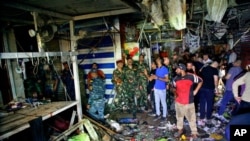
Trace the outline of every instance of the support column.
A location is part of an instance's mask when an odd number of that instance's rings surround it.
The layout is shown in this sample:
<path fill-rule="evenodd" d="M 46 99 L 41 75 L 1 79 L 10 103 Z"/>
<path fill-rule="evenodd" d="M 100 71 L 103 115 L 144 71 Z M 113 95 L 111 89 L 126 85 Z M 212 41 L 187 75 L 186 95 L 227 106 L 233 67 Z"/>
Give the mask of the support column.
<path fill-rule="evenodd" d="M 11 66 L 11 62 L 8 58 L 6 61 L 7 65 L 6 63 L 8 69 L 8 73 L 11 87 L 12 98 L 15 99 L 16 99 L 16 93 L 14 81 L 13 75 L 13 71 Z M 8 41 L 7 32 L 3 32 L 3 38 L 4 48 L 5 52 L 9 52 L 9 48 Z"/>
<path fill-rule="evenodd" d="M 12 97 L 15 101 L 16 100 L 19 98 L 25 98 L 24 87 L 23 81 L 22 74 L 18 74 L 15 70 L 17 66 L 18 57 L 17 55 L 17 59 L 13 60 L 8 59 L 6 60 L 7 62 L 8 73 L 11 87 Z M 5 48 L 5 52 L 17 52 L 16 41 L 13 28 L 8 32 L 3 34 L 3 40 Z"/>
<path fill-rule="evenodd" d="M 81 98 L 79 82 L 78 64 L 77 60 L 77 56 L 75 55 L 71 57 L 73 68 L 74 79 L 75 89 L 75 93 L 76 101 L 78 101 L 77 106 L 77 111 L 79 122 L 81 118 L 82 120 L 82 111 Z M 71 50 L 73 53 L 76 49 L 76 43 L 74 33 L 74 22 L 72 19 L 70 22 L 70 32 L 71 46 Z"/>
<path fill-rule="evenodd" d="M 36 36 L 38 47 L 38 51 L 40 52 L 44 52 L 44 48 L 42 47 L 44 47 L 44 43 L 42 43 L 41 38 L 38 32 L 37 33 L 38 29 L 37 20 L 38 13 L 34 12 L 32 12 L 34 23 L 34 27 L 37 35 Z"/>
<path fill-rule="evenodd" d="M 114 22 L 115 29 L 114 38 L 115 42 L 112 44 L 114 44 L 113 47 L 114 45 L 115 58 L 116 60 L 114 61 L 121 59 L 122 59 L 122 52 L 121 45 L 121 41 L 120 32 L 119 34 L 120 29 L 119 18 L 115 18 L 113 22 Z M 116 66 L 116 63 L 115 64 Z"/>

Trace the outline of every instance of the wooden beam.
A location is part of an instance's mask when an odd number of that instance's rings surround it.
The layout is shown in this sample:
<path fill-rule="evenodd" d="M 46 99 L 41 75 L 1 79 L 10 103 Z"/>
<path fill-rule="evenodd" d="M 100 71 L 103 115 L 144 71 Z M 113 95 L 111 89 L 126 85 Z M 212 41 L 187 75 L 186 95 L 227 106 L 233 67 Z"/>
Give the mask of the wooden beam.
<path fill-rule="evenodd" d="M 83 114 L 83 118 L 86 118 L 87 119 L 92 123 L 99 127 L 100 127 L 106 131 L 110 134 L 112 135 L 117 134 L 116 132 L 105 126 L 100 123 L 99 123 L 96 121 L 87 116 L 88 115 Z"/>
<path fill-rule="evenodd" d="M 24 20 L 20 19 L 17 19 L 5 17 L 0 17 L 0 21 L 4 21 L 18 23 L 32 25 L 34 24 L 33 21 Z"/>
<path fill-rule="evenodd" d="M 5 1 L 1 3 L 5 6 L 14 8 L 23 10 L 27 11 L 40 13 L 43 14 L 49 15 L 53 17 L 57 17 L 63 19 L 65 19 L 69 20 L 73 18 L 72 17 L 68 15 L 62 14 L 57 12 L 46 10 L 47 9 L 38 8 L 31 6 L 15 2 L 7 1 Z"/>
<path fill-rule="evenodd" d="M 131 0 L 119 0 L 128 6 L 138 11 L 141 11 L 141 8 L 134 2 L 129 1 Z"/>
<path fill-rule="evenodd" d="M 136 10 L 129 8 L 127 9 L 115 10 L 103 12 L 88 14 L 78 16 L 74 16 L 73 19 L 74 21 L 88 19 L 100 17 L 110 16 L 122 14 L 131 13 L 136 12 Z"/>

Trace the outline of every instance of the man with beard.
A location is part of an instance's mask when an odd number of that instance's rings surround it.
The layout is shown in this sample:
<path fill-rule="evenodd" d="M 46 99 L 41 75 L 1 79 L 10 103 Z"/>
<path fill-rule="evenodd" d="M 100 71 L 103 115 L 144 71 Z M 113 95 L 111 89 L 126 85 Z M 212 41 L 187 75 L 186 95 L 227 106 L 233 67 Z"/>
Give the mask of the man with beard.
<path fill-rule="evenodd" d="M 183 133 L 183 121 L 185 116 L 187 120 L 188 120 L 192 135 L 193 138 L 197 138 L 197 134 L 198 134 L 197 130 L 196 121 L 196 117 L 194 103 L 194 97 L 198 92 L 198 91 L 202 85 L 202 79 L 196 75 L 192 74 L 186 73 L 186 65 L 179 63 L 176 70 L 177 76 L 174 78 L 173 82 L 173 86 L 175 86 L 176 90 L 175 108 L 176 112 L 177 126 L 178 132 L 173 136 L 178 137 L 180 137 Z M 194 87 L 195 82 L 197 85 L 195 89 Z"/>

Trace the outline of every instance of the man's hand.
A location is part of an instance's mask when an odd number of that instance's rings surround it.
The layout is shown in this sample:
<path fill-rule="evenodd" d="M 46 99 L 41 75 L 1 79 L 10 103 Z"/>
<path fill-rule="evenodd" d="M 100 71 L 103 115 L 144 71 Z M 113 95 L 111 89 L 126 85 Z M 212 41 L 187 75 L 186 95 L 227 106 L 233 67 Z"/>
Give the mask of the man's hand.
<path fill-rule="evenodd" d="M 88 86 L 88 88 L 91 92 L 93 88 L 90 84 L 90 86 Z"/>
<path fill-rule="evenodd" d="M 142 90 L 144 88 L 141 86 L 139 86 L 139 89 Z"/>
<path fill-rule="evenodd" d="M 89 103 L 86 107 L 88 110 L 90 107 Z"/>
<path fill-rule="evenodd" d="M 174 88 L 169 89 L 171 90 L 174 95 L 175 99 L 177 96 L 176 89 Z"/>
<path fill-rule="evenodd" d="M 159 78 L 155 75 L 154 75 L 149 76 L 153 79 L 157 79 Z"/>
<path fill-rule="evenodd" d="M 193 92 L 194 96 L 198 93 L 198 90 L 194 90 Z"/>
<path fill-rule="evenodd" d="M 117 85 L 120 85 L 122 82 L 122 80 L 118 78 L 115 80 Z"/>
<path fill-rule="evenodd" d="M 216 95 L 219 95 L 219 90 L 216 86 L 214 93 L 215 92 Z"/>
<path fill-rule="evenodd" d="M 240 103 L 242 98 L 240 97 L 234 97 L 237 102 Z"/>

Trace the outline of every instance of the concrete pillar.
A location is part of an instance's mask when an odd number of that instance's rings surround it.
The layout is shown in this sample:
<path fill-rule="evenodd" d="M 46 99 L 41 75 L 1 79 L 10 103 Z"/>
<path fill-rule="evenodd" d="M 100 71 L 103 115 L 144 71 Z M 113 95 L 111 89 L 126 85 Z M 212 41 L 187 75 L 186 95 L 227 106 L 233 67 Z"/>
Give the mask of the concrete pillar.
<path fill-rule="evenodd" d="M 6 65 L 8 65 L 8 72 L 11 84 L 12 90 L 13 99 L 16 100 L 19 98 L 25 98 L 24 86 L 23 82 L 23 78 L 22 73 L 17 73 L 16 70 L 17 66 L 18 54 L 16 59 L 7 60 L 10 62 Z M 14 30 L 12 29 L 5 35 L 7 35 L 6 38 L 7 41 L 3 41 L 6 42 L 8 43 L 5 43 L 5 48 L 6 52 L 17 52 L 16 40 L 15 37 Z"/>
<path fill-rule="evenodd" d="M 122 55 L 121 42 L 121 38 L 119 33 L 115 33 L 114 35 L 115 41 L 113 46 L 114 46 L 115 57 L 115 61 L 121 59 L 122 59 Z M 120 31 L 120 25 L 118 17 L 116 18 L 115 18 L 113 22 L 114 22 L 115 30 L 116 28 L 115 32 L 117 32 L 116 30 Z M 116 66 L 116 63 L 115 64 Z"/>

